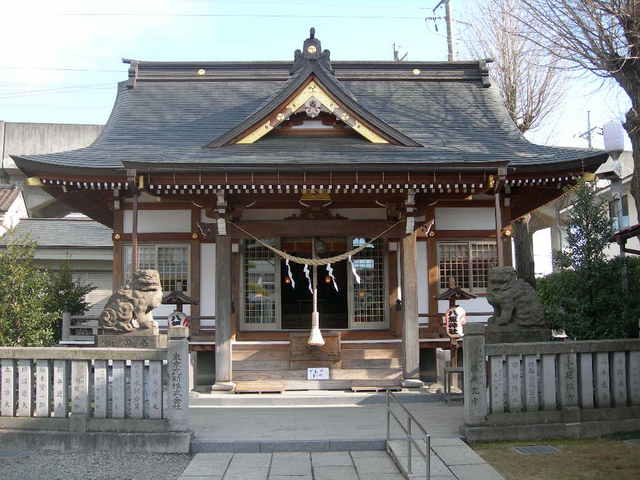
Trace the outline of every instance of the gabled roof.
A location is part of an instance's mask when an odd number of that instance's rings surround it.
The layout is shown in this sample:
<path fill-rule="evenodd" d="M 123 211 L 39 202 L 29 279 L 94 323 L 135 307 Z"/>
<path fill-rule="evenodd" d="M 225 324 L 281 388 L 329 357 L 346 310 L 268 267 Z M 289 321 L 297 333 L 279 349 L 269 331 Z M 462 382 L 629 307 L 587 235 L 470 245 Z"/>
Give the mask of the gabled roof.
<path fill-rule="evenodd" d="M 119 84 L 114 110 L 100 137 L 89 147 L 56 154 L 14 156 L 18 166 L 31 176 L 47 173 L 78 174 L 123 174 L 125 168 L 134 168 L 141 172 L 161 171 L 280 170 L 316 169 L 431 170 L 487 169 L 505 165 L 520 170 L 594 169 L 607 157 L 603 151 L 535 145 L 525 140 L 508 116 L 495 88 L 489 87 L 485 62 L 329 62 L 328 52 L 317 47 L 313 59 L 299 52 L 294 62 L 147 62 L 130 60 L 129 80 Z M 391 143 L 373 143 L 361 138 L 340 138 L 266 136 L 251 144 L 234 144 L 233 140 L 264 120 L 309 78 L 314 78 L 343 106 Z"/>
<path fill-rule="evenodd" d="M 6 185 L 0 184 L 0 213 L 4 213 L 8 211 L 11 206 L 21 193 L 21 189 L 16 185 Z"/>
<path fill-rule="evenodd" d="M 112 248 L 112 230 L 97 222 L 89 219 L 68 218 L 58 219 L 22 219 L 11 233 L 4 236 L 0 239 L 0 245 L 6 245 L 11 238 L 22 238 L 26 237 L 37 243 L 39 248 L 59 248 L 63 247 L 74 248 Z"/>
<path fill-rule="evenodd" d="M 309 39 L 304 42 L 303 49 L 295 51 L 295 61 L 291 69 L 292 77 L 268 102 L 233 128 L 209 143 L 207 147 L 219 147 L 232 143 L 253 143 L 253 141 L 242 142 L 242 136 L 249 131 L 258 131 L 258 135 L 252 134 L 253 138 L 263 136 L 304 105 L 305 98 L 299 99 L 305 89 L 310 91 L 307 97 L 317 98 L 333 113 L 338 115 L 357 131 L 373 129 L 374 143 L 392 143 L 405 146 L 418 147 L 420 144 L 385 122 L 359 103 L 352 93 L 336 78 L 331 68 L 328 50 L 323 51 L 319 40 L 315 38 L 315 31 L 312 27 Z M 372 139 L 365 132 L 364 137 Z M 322 101 L 324 96 L 328 101 Z"/>

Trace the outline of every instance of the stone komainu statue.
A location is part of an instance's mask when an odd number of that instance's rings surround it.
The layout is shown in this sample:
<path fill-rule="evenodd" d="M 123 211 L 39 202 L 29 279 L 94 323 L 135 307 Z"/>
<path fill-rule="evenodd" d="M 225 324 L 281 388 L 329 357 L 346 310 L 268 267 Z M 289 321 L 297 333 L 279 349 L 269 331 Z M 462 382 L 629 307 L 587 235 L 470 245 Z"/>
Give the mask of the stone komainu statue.
<path fill-rule="evenodd" d="M 120 289 L 109 298 L 106 305 L 99 318 L 100 326 L 105 333 L 124 333 L 147 330 L 157 332 L 158 325 L 153 318 L 151 311 L 162 303 L 162 290 L 158 270 L 139 270 L 134 273 L 130 284 Z"/>
<path fill-rule="evenodd" d="M 494 309 L 494 315 L 489 318 L 488 322 L 489 326 L 507 330 L 525 328 L 549 328 L 544 319 L 544 308 L 533 287 L 525 281 L 517 278 L 516 271 L 510 267 L 498 267 L 490 270 L 488 276 L 487 299 Z"/>

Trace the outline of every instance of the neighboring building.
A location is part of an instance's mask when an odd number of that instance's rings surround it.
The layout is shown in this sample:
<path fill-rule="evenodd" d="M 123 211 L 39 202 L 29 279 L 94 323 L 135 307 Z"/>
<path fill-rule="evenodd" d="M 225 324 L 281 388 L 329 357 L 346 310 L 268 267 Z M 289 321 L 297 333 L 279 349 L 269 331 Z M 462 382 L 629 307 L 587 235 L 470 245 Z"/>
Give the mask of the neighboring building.
<path fill-rule="evenodd" d="M 607 210 L 612 222 L 614 233 L 632 226 L 638 224 L 639 220 L 635 202 L 630 190 L 634 166 L 632 152 L 626 151 L 620 155 L 620 180 L 617 181 L 618 187 L 610 180 L 598 179 L 597 184 L 597 194 L 607 205 Z M 558 251 L 567 247 L 564 223 L 570 210 L 571 195 L 566 195 L 542 208 L 540 212 L 547 212 L 547 224 L 539 224 L 539 228 L 551 227 L 552 251 Z M 617 243 L 610 243 L 606 250 L 606 255 L 611 258 L 619 255 L 621 251 Z M 626 242 L 626 247 L 640 251 L 640 240 L 636 237 L 632 237 Z"/>
<path fill-rule="evenodd" d="M 99 223 L 87 218 L 39 219 L 27 219 L 21 219 L 12 233 L 0 239 L 0 244 L 5 244 L 10 237 L 27 238 L 37 243 L 37 247 L 34 258 L 40 265 L 54 271 L 59 269 L 62 264 L 68 263 L 75 278 L 86 284 L 92 284 L 97 288 L 86 296 L 91 307 L 84 317 L 97 317 L 101 311 L 112 290 L 112 264 L 113 260 L 112 243 L 112 230 Z"/>
<path fill-rule="evenodd" d="M 24 201 L 31 217 L 61 217 L 72 211 L 67 207 L 56 200 L 39 187 L 23 186 L 24 174 L 18 169 L 10 155 L 52 153 L 81 148 L 90 145 L 98 136 L 102 130 L 102 125 L 63 124 L 39 123 L 5 122 L 0 120 L 0 183 L 12 184 L 22 186 Z"/>
<path fill-rule="evenodd" d="M 290 389 L 417 383 L 420 370 L 433 372 L 437 348 L 453 348 L 441 321 L 448 304 L 435 298 L 454 276 L 459 286 L 479 296 L 462 304 L 473 320 L 485 320 L 492 310 L 485 298 L 489 268 L 511 263 L 509 223 L 559 196 L 564 186 L 574 184 L 584 171 L 594 171 L 607 156 L 601 151 L 546 147 L 529 143 L 514 126 L 489 80 L 485 62 L 333 62 L 312 33 L 292 62 L 146 62 L 130 60 L 129 81 L 120 82 L 114 111 L 100 137 L 89 148 L 49 155 L 12 155 L 18 167 L 53 196 L 114 230 L 113 284 L 118 286 L 133 268 L 133 240 L 139 241 L 139 267 L 159 269 L 164 290 L 181 289 L 200 302 L 191 307 L 191 347 L 205 367 L 213 368 L 211 351 L 215 351 L 215 382 L 222 389 L 235 382 L 254 389 L 268 380 Z M 291 256 L 328 258 L 365 246 L 350 262 L 334 260 L 333 272 L 318 266 L 317 305 L 326 345 L 322 349 L 306 345 L 314 306 L 303 266 L 290 261 L 291 272 L 281 255 L 256 242 L 254 236 Z M 330 380 L 309 379 L 307 367 L 328 367 Z"/>
<path fill-rule="evenodd" d="M 0 184 L 0 237 L 16 226 L 21 218 L 25 218 L 27 214 L 26 206 L 21 188 L 16 185 L 6 185 Z"/>

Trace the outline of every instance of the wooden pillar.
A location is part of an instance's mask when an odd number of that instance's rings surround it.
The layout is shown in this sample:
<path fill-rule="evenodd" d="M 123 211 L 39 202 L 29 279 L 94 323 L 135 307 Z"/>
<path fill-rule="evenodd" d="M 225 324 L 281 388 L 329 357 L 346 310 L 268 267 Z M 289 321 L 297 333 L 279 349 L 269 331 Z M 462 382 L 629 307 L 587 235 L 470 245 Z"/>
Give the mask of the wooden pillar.
<path fill-rule="evenodd" d="M 215 304 L 216 320 L 216 340 L 215 363 L 216 375 L 213 390 L 229 390 L 233 389 L 232 376 L 232 298 L 231 266 L 232 262 L 231 247 L 231 238 L 226 235 L 218 235 L 216 239 L 216 261 L 215 290 L 216 300 Z"/>
<path fill-rule="evenodd" d="M 115 210 L 114 213 L 113 238 L 113 253 L 112 276 L 112 289 L 114 293 L 121 287 L 124 280 L 123 270 L 124 268 L 124 254 L 122 242 L 123 228 L 123 210 Z"/>
<path fill-rule="evenodd" d="M 419 378 L 419 342 L 418 313 L 417 284 L 416 261 L 416 233 L 414 232 L 402 238 L 402 287 L 403 309 L 403 386 L 410 387 L 420 387 L 422 383 Z"/>
<path fill-rule="evenodd" d="M 500 193 L 497 188 L 494 195 L 495 201 L 495 212 L 496 242 L 497 248 L 498 266 L 501 267 L 505 266 L 504 257 L 504 246 L 502 242 L 502 212 L 501 197 Z"/>
<path fill-rule="evenodd" d="M 190 243 L 190 295 L 199 301 L 198 305 L 191 305 L 190 336 L 196 336 L 200 335 L 200 321 L 201 285 L 201 252 L 200 235 L 198 232 L 198 226 L 200 218 L 200 209 L 193 207 L 191 215 L 191 224 L 192 240 Z"/>

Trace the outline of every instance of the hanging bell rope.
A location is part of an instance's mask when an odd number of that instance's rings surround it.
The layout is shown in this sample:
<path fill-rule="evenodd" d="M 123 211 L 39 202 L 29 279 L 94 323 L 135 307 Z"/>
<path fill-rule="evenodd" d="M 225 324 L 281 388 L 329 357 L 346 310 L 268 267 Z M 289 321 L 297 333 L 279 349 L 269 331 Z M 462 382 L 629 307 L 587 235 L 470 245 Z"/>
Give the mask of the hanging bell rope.
<path fill-rule="evenodd" d="M 351 250 L 336 256 L 327 258 L 307 258 L 294 256 L 287 253 L 270 245 L 238 225 L 230 221 L 227 222 L 246 235 L 285 260 L 304 265 L 317 266 L 335 263 L 345 260 L 370 246 L 377 240 L 406 220 L 402 219 L 395 223 L 367 242 L 362 245 Z"/>

